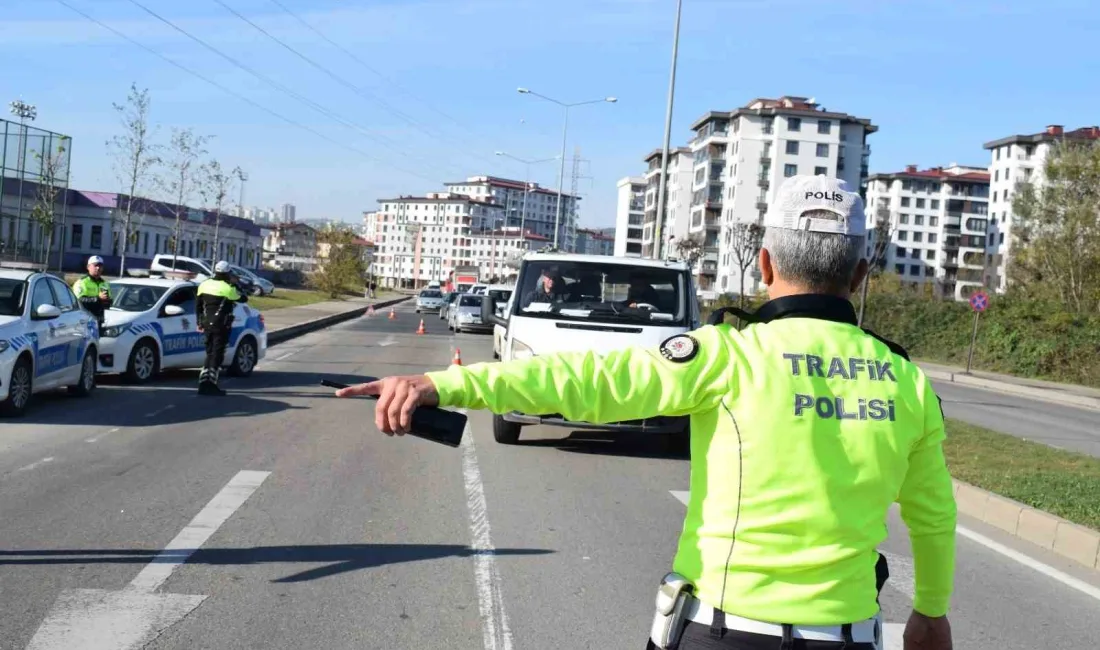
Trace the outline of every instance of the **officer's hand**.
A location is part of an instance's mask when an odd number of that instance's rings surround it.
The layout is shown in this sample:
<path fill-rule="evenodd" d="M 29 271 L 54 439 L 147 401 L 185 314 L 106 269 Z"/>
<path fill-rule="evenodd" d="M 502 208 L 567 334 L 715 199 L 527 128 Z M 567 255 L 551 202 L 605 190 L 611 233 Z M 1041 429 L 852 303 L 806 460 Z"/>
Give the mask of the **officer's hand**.
<path fill-rule="evenodd" d="M 105 301 L 109 300 L 109 296 L 107 292 L 105 290 L 101 290 L 99 294 L 99 299 Z"/>
<path fill-rule="evenodd" d="M 951 629 L 947 616 L 935 618 L 928 617 L 914 610 L 911 615 L 906 625 L 903 636 L 903 650 L 953 650 Z"/>
<path fill-rule="evenodd" d="M 409 430 L 413 411 L 419 406 L 436 406 L 439 402 L 439 396 L 433 383 L 424 374 L 410 376 L 390 377 L 341 389 L 336 392 L 336 397 L 379 396 L 375 414 L 376 425 L 383 433 L 403 435 Z"/>

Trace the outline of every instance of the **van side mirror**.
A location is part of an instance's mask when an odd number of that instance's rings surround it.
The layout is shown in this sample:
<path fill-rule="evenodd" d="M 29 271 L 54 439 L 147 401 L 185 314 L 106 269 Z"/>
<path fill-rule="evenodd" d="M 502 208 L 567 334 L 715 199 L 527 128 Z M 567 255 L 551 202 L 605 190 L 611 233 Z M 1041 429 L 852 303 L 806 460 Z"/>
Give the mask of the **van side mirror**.
<path fill-rule="evenodd" d="M 497 325 L 505 326 L 505 321 L 497 315 L 497 308 L 496 301 L 493 297 L 486 294 L 482 297 L 481 306 L 481 312 L 482 322 Z"/>

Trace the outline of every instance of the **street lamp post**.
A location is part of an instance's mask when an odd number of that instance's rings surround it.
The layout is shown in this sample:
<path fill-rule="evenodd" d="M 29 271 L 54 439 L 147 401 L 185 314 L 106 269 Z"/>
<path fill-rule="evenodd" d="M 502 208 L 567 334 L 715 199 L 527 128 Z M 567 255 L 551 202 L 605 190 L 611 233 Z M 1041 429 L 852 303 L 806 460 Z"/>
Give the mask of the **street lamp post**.
<path fill-rule="evenodd" d="M 27 120 L 35 121 L 37 114 L 37 108 L 20 100 L 10 102 L 10 112 L 19 118 L 20 124 L 20 131 L 17 158 L 17 164 L 19 169 L 18 198 L 16 217 L 16 240 L 18 241 L 19 222 L 23 219 L 23 201 L 25 170 L 26 162 L 25 157 L 28 137 L 26 125 Z M 30 242 L 32 225 L 28 224 L 28 242 Z"/>
<path fill-rule="evenodd" d="M 653 240 L 655 248 L 653 259 L 660 259 L 660 233 L 665 211 L 665 199 L 668 174 L 668 165 L 674 98 L 675 85 L 682 4 L 682 0 L 678 0 L 675 24 L 671 66 L 666 111 L 666 115 L 660 177 L 660 184 L 658 190 L 657 209 Z"/>
<path fill-rule="evenodd" d="M 519 162 L 525 165 L 525 171 L 524 192 L 521 213 L 521 238 L 524 238 L 525 228 L 525 221 L 527 197 L 530 191 L 530 165 L 553 161 L 558 158 L 551 158 L 536 160 L 528 160 L 522 159 L 502 151 L 496 151 L 494 155 L 510 158 Z"/>
<path fill-rule="evenodd" d="M 564 119 L 558 192 L 554 236 L 554 247 L 558 248 L 558 235 L 560 227 L 562 208 L 562 197 L 563 187 L 569 113 L 570 108 L 578 106 L 605 102 L 612 103 L 618 102 L 615 97 L 607 97 L 600 99 L 571 103 L 565 103 L 530 90 L 521 86 L 517 91 L 522 94 L 529 94 L 562 106 L 564 110 Z"/>

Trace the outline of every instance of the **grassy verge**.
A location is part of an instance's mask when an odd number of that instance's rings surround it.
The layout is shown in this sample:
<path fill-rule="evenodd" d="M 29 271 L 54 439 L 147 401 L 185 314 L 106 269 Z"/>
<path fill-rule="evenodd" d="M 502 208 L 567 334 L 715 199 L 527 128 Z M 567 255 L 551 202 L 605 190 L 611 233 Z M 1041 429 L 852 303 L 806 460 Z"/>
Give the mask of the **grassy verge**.
<path fill-rule="evenodd" d="M 947 420 L 948 437 L 944 447 L 948 464 L 954 478 L 1061 517 L 1083 526 L 1100 530 L 1100 459 L 1087 455 L 1055 449 L 1044 444 L 1027 441 L 955 420 Z"/>
<path fill-rule="evenodd" d="M 268 311 L 282 308 L 300 306 L 334 300 L 327 293 L 308 289 L 290 289 L 278 287 L 273 295 L 261 297 L 249 297 L 249 304 L 262 311 Z M 376 295 L 376 300 L 380 301 L 395 297 L 398 295 L 387 291 L 378 291 Z M 349 292 L 336 300 L 342 300 L 350 298 L 363 298 L 363 293 L 359 292 Z"/>

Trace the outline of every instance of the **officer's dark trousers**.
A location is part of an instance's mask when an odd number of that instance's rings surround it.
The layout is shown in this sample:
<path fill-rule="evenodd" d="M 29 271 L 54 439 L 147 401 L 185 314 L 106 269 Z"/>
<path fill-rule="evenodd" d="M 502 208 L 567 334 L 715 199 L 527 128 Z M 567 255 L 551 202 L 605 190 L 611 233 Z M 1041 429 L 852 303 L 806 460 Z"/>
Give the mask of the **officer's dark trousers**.
<path fill-rule="evenodd" d="M 782 641 L 781 637 L 731 630 L 725 630 L 720 639 L 711 635 L 710 626 L 689 622 L 683 634 L 677 650 L 780 650 Z M 842 642 L 807 640 L 801 639 L 793 639 L 788 650 L 874 650 L 873 644 L 854 643 L 846 645 Z M 646 646 L 647 650 L 656 650 L 651 640 Z"/>
<path fill-rule="evenodd" d="M 223 363 L 229 335 L 229 329 L 220 329 L 207 330 L 205 334 L 205 359 L 203 369 L 213 371 L 215 378 Z"/>

